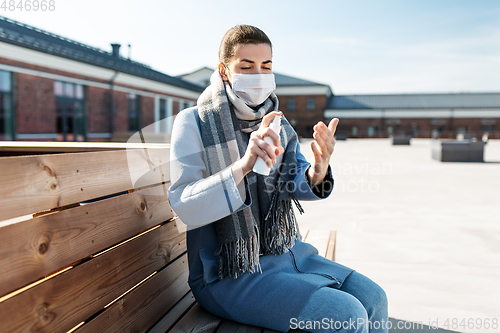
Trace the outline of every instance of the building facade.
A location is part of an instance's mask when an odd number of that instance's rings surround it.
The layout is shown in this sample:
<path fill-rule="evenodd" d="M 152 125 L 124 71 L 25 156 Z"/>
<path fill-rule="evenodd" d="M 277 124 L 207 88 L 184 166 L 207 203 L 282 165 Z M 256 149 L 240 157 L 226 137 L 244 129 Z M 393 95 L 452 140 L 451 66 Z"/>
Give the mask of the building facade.
<path fill-rule="evenodd" d="M 202 89 L 198 86 L 154 70 L 150 67 L 120 56 L 119 44 L 112 44 L 112 52 L 107 52 L 0 16 L 0 140 L 99 141 L 110 141 L 116 133 L 132 134 L 141 129 L 147 128 L 154 132 L 168 132 L 169 128 L 160 128 L 160 120 L 176 114 L 179 110 L 194 105 Z"/>
<path fill-rule="evenodd" d="M 120 45 L 111 43 L 112 51 L 108 52 L 0 16 L 0 140 L 99 141 L 123 141 L 139 130 L 168 135 L 158 137 L 161 142 L 168 136 L 172 124 L 171 117 L 183 109 L 195 105 L 200 93 L 208 86 L 213 69 L 205 67 L 188 74 L 173 77 L 157 71 L 146 65 L 120 56 Z M 275 72 L 276 92 L 282 110 L 300 137 L 311 137 L 314 125 L 319 121 L 329 122 L 334 117 L 340 118 L 336 134 L 351 138 L 381 137 L 402 134 L 429 138 L 433 132 L 443 137 L 454 137 L 459 133 L 480 136 L 488 131 L 490 138 L 500 138 L 500 93 L 352 95 L 334 95 L 329 85 L 293 77 Z"/>
<path fill-rule="evenodd" d="M 457 94 L 415 94 L 381 95 L 354 95 L 332 96 L 327 105 L 324 116 L 327 121 L 335 117 L 341 119 L 336 131 L 348 137 L 387 137 L 393 135 L 409 135 L 416 137 L 429 138 L 435 131 L 440 137 L 453 138 L 460 133 L 480 137 L 487 132 L 490 138 L 500 138 L 500 93 L 461 93 Z"/>

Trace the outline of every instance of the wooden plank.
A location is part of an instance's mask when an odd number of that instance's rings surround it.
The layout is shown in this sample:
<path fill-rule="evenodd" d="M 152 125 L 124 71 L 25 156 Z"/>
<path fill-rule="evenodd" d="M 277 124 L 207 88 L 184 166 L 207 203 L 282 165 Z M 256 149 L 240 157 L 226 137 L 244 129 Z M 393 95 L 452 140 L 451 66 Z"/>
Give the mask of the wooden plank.
<path fill-rule="evenodd" d="M 302 236 L 302 240 L 303 242 L 307 242 L 307 237 L 309 233 L 309 230 L 311 229 L 303 229 L 305 230 L 300 230 Z"/>
<path fill-rule="evenodd" d="M 187 255 L 185 254 L 154 275 L 135 289 L 104 310 L 104 311 L 84 325 L 77 329 L 76 333 L 87 332 L 93 333 L 100 332 L 144 332 L 152 326 L 182 298 L 189 290 L 189 286 L 187 282 L 188 276 Z"/>
<path fill-rule="evenodd" d="M 263 329 L 258 327 L 247 325 L 242 324 L 232 321 L 228 320 L 224 320 L 221 326 L 217 329 L 216 333 L 261 333 Z"/>
<path fill-rule="evenodd" d="M 67 154 L 57 154 L 0 158 L 0 181 L 2 188 L 0 192 L 0 220 L 2 220 L 63 206 L 148 185 L 160 183 L 169 180 L 169 148 L 161 149 L 129 149 L 121 151 L 94 152 Z"/>
<path fill-rule="evenodd" d="M 66 332 L 84 320 L 90 317 L 127 291 L 186 251 L 185 233 L 179 234 L 174 220 L 131 240 L 46 281 L 18 295 L 0 303 L 0 312 L 2 316 L 0 323 L 0 332 L 16 332 L 36 330 L 42 332 Z"/>
<path fill-rule="evenodd" d="M 3 270 L 0 276 L 0 297 L 50 274 L 81 259 L 105 249 L 175 216 L 165 196 L 145 195 L 150 190 L 146 189 L 139 191 L 122 195 L 21 222 L 11 224 L 0 227 L 0 265 Z"/>
<path fill-rule="evenodd" d="M 306 242 L 309 243 L 317 248 L 320 255 L 325 257 L 327 253 L 327 247 L 330 235 L 330 232 L 325 230 L 317 229 L 311 229 L 308 234 L 306 240 L 307 238 Z"/>
<path fill-rule="evenodd" d="M 328 259 L 335 261 L 336 240 L 336 231 L 332 230 L 331 232 L 330 230 L 330 237 L 328 243 L 326 257 Z"/>
<path fill-rule="evenodd" d="M 197 302 L 182 318 L 169 332 L 176 333 L 184 333 L 199 332 L 208 333 L 215 332 L 218 326 L 221 321 L 221 318 L 217 317 L 203 309 Z"/>
<path fill-rule="evenodd" d="M 150 139 L 145 143 L 136 143 L 132 142 L 128 143 L 116 142 L 68 142 L 46 141 L 0 141 L 0 152 L 34 153 L 67 153 L 82 152 L 99 151 L 120 150 L 136 148 L 169 148 L 170 144 L 160 143 L 152 143 Z M 150 134 L 147 134 L 146 139 L 150 137 Z"/>
<path fill-rule="evenodd" d="M 188 310 L 191 307 L 196 303 L 194 296 L 190 290 L 180 301 L 176 303 L 174 307 L 163 316 L 147 333 L 162 333 L 166 332 L 171 329 L 171 328 Z"/>

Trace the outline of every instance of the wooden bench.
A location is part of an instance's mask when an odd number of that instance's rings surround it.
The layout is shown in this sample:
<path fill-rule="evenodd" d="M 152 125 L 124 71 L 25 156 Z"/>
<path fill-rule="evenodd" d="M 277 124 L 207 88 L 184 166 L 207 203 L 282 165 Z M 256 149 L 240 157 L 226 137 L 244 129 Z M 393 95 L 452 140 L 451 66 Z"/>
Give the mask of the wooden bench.
<path fill-rule="evenodd" d="M 143 136 L 144 142 L 149 143 L 169 143 L 171 135 L 167 133 L 142 132 Z M 132 132 L 113 132 L 111 139 L 112 142 L 128 142 L 134 134 L 135 136 L 137 132 Z M 131 139 L 135 141 L 137 139 Z"/>
<path fill-rule="evenodd" d="M 168 145 L 151 145 L 126 149 L 50 154 L 0 157 L 0 182 L 3 186 L 0 195 L 0 263 L 2 270 L 0 277 L 0 332 L 273 332 L 260 328 L 247 326 L 213 316 L 196 303 L 187 282 L 188 274 L 185 233 L 179 230 L 179 221 L 170 208 L 167 197 L 169 183 L 168 156 Z M 335 253 L 335 233 L 318 230 L 302 230 L 305 240 L 316 246 L 322 254 L 333 260 Z"/>

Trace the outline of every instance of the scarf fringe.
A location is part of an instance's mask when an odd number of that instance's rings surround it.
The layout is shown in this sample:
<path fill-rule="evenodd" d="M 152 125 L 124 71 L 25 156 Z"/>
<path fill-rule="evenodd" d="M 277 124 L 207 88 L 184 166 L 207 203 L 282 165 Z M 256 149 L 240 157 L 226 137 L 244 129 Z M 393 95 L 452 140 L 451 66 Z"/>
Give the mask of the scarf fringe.
<path fill-rule="evenodd" d="M 273 193 L 270 206 L 264 221 L 263 229 L 265 234 L 261 238 L 261 247 L 265 254 L 272 254 L 279 255 L 287 252 L 289 248 L 294 246 L 296 238 L 301 238 L 299 233 L 298 226 L 292 204 L 293 201 L 301 215 L 304 211 L 296 197 L 294 192 L 287 191 L 286 193 L 283 193 L 283 187 L 288 188 L 285 182 L 279 182 L 278 190 Z"/>
<path fill-rule="evenodd" d="M 219 268 L 218 272 L 219 280 L 228 277 L 237 278 L 246 272 L 253 273 L 257 271 L 262 272 L 259 260 L 259 243 L 258 228 L 255 227 L 255 236 L 245 239 L 237 239 L 233 241 L 222 244 L 219 246 L 215 254 L 219 257 Z"/>

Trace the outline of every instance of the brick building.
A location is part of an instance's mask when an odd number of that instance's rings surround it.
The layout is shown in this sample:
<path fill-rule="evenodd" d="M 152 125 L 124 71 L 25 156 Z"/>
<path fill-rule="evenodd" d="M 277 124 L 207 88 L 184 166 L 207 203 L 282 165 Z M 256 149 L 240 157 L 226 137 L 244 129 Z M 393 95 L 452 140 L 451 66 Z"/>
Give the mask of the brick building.
<path fill-rule="evenodd" d="M 431 133 L 435 131 L 442 137 L 454 138 L 459 133 L 469 134 L 478 137 L 487 131 L 490 138 L 500 138 L 500 93 L 461 93 L 457 94 L 414 94 L 380 95 L 336 95 L 331 97 L 325 109 L 325 119 L 328 120 L 336 117 L 340 119 L 337 131 L 349 137 L 384 137 L 400 134 L 412 135 L 416 137 L 431 137 Z"/>
<path fill-rule="evenodd" d="M 388 137 L 392 135 L 403 134 L 430 138 L 433 131 L 438 132 L 440 137 L 454 137 L 459 133 L 481 136 L 484 132 L 488 132 L 490 138 L 500 138 L 500 93 L 423 94 L 352 95 L 334 95 L 328 85 L 289 76 L 274 72 L 277 87 L 275 92 L 280 102 L 280 108 L 301 137 L 312 137 L 312 126 L 321 120 L 327 123 L 335 117 L 341 119 L 336 132 L 338 136 L 363 138 L 370 137 Z M 208 85 L 213 69 L 206 67 L 178 77 L 204 87 Z"/>
<path fill-rule="evenodd" d="M 177 77 L 173 77 L 154 70 L 148 66 L 120 56 L 120 45 L 112 43 L 112 52 L 107 52 L 0 16 L 0 140 L 101 141 L 120 140 L 141 129 L 158 133 L 169 133 L 171 122 L 159 122 L 185 108 L 194 105 L 199 95 L 208 84 L 213 70 L 207 67 Z M 337 134 L 347 137 L 387 137 L 394 134 L 410 134 L 416 137 L 431 137 L 431 131 L 438 131 L 442 137 L 455 137 L 459 132 L 479 136 L 488 131 L 491 138 L 500 138 L 500 93 L 419 94 L 355 95 L 334 95 L 329 85 L 275 73 L 280 108 L 295 128 L 299 136 L 311 137 L 313 125 L 321 120 L 326 122 L 335 117 L 340 118 Z"/>
<path fill-rule="evenodd" d="M 115 133 L 131 134 L 154 123 L 150 128 L 154 132 L 167 132 L 168 128 L 159 128 L 157 121 L 175 114 L 181 109 L 194 105 L 199 95 L 203 89 L 196 85 L 159 72 L 145 65 L 120 56 L 120 45 L 112 43 L 112 52 L 107 52 L 0 16 L 0 140 L 101 141 L 109 141 Z"/>

